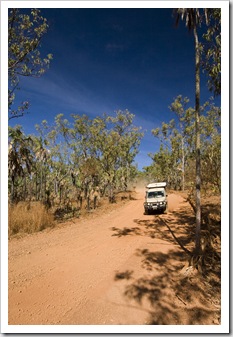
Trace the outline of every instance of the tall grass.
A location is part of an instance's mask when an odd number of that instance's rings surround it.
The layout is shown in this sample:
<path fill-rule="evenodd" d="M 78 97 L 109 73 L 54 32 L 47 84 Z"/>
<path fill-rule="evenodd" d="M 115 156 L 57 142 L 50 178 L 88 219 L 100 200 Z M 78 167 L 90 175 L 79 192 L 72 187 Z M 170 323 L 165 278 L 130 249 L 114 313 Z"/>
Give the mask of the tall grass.
<path fill-rule="evenodd" d="M 15 205 L 9 205 L 8 214 L 8 232 L 9 236 L 19 233 L 31 233 L 40 231 L 48 227 L 54 227 L 54 219 L 53 215 L 49 212 L 41 202 L 20 202 Z"/>

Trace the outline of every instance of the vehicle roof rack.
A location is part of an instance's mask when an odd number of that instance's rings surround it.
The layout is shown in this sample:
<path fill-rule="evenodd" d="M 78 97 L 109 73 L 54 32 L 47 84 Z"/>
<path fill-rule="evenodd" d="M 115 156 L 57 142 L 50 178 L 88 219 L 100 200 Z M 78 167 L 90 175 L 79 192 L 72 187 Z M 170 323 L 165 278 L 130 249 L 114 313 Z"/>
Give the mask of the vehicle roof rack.
<path fill-rule="evenodd" d="M 165 183 L 167 182 L 160 182 L 156 183 L 151 183 L 146 186 L 146 188 L 151 189 L 151 188 L 155 188 L 164 187 L 165 188 L 167 184 Z"/>

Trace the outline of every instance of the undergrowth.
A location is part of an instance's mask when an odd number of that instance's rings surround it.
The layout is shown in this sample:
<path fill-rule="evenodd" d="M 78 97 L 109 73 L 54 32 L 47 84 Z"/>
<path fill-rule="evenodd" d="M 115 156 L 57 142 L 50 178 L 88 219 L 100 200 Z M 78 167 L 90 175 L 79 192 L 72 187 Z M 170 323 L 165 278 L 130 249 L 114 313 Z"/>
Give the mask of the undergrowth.
<path fill-rule="evenodd" d="M 40 231 L 46 228 L 54 226 L 54 217 L 46 208 L 41 202 L 20 202 L 15 205 L 9 205 L 8 210 L 8 232 L 9 236 L 14 235 L 20 233 L 31 233 Z"/>

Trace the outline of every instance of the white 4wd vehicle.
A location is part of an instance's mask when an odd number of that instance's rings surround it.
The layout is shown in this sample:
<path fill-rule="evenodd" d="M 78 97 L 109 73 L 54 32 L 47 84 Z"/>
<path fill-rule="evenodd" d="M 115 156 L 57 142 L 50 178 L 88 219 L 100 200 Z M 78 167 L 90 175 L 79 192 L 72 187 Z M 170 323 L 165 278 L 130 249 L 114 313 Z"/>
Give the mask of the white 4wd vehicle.
<path fill-rule="evenodd" d="M 146 214 L 152 213 L 154 211 L 159 211 L 164 213 L 166 211 L 167 207 L 167 196 L 165 188 L 166 188 L 166 182 L 160 182 L 156 183 L 151 183 L 146 186 L 147 189 L 145 199 L 144 205 L 145 213 Z"/>

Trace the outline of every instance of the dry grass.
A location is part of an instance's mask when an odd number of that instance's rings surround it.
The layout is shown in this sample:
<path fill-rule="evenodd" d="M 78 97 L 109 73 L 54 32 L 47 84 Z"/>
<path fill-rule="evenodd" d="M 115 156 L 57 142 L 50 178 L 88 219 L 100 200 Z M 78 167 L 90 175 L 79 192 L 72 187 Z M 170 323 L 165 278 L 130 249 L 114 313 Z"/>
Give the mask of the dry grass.
<path fill-rule="evenodd" d="M 90 207 L 92 208 L 88 211 L 87 209 L 86 200 L 84 200 L 81 211 L 78 204 L 74 204 L 65 205 L 65 207 L 53 207 L 48 210 L 46 208 L 41 202 L 31 201 L 33 202 L 20 202 L 15 205 L 9 205 L 8 218 L 8 233 L 9 237 L 18 234 L 28 233 L 32 233 L 40 231 L 46 228 L 50 228 L 55 226 L 62 221 L 63 222 L 67 221 L 71 218 L 79 218 L 80 216 L 84 217 L 91 214 L 94 216 L 99 216 L 104 209 L 105 213 L 107 210 L 116 209 L 117 205 L 120 205 L 121 203 L 134 198 L 135 192 L 133 191 L 129 191 L 125 192 L 121 192 L 116 194 L 115 201 L 112 205 L 109 201 L 107 197 L 99 199 L 97 204 L 97 208 L 94 210 L 92 200 Z"/>
<path fill-rule="evenodd" d="M 54 227 L 54 218 L 52 214 L 48 212 L 43 204 L 39 202 L 19 202 L 17 205 L 9 206 L 8 221 L 8 232 L 9 236 L 19 233 L 31 233 L 40 231 L 48 227 Z"/>

